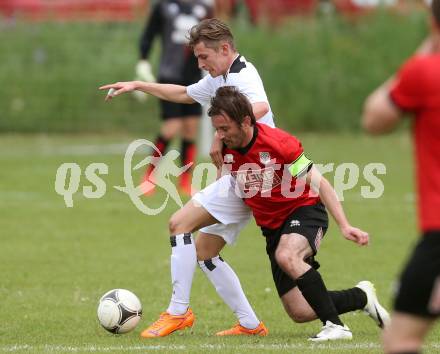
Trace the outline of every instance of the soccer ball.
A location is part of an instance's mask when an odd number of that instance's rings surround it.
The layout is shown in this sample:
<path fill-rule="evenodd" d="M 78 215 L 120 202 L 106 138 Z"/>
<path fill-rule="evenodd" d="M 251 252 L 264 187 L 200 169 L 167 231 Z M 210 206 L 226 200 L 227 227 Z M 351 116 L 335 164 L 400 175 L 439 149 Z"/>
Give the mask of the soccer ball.
<path fill-rule="evenodd" d="M 113 289 L 104 294 L 100 299 L 97 311 L 98 319 L 101 325 L 108 331 L 115 334 L 119 334 L 126 333 L 133 330 L 139 322 L 142 314 L 142 306 L 140 301 L 136 295 L 129 291 L 124 289 Z"/>

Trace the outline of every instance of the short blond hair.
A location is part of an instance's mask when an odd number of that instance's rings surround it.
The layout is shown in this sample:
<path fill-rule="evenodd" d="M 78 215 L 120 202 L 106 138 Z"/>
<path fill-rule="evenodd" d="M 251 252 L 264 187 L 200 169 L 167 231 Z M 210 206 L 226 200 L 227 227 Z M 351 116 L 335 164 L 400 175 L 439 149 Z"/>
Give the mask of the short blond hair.
<path fill-rule="evenodd" d="M 234 38 L 231 31 L 227 25 L 223 22 L 217 19 L 213 18 L 214 19 L 207 19 L 202 21 L 198 24 L 192 27 L 189 32 L 189 47 L 194 48 L 198 43 L 203 42 L 207 47 L 211 48 L 216 49 L 220 46 L 220 42 L 224 41 L 228 43 L 235 52 Z"/>

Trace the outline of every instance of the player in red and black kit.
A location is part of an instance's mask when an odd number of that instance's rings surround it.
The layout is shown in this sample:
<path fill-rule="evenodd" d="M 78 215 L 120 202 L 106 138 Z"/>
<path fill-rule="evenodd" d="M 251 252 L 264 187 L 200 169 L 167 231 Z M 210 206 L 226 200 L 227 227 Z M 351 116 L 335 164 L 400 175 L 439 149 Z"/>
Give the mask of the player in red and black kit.
<path fill-rule="evenodd" d="M 399 288 L 395 303 L 395 309 L 389 329 L 385 332 L 384 339 L 385 353 L 420 353 L 424 338 L 440 313 L 440 0 L 432 0 L 432 13 L 431 34 L 418 49 L 415 55 L 406 62 L 396 76 L 391 78 L 372 93 L 366 100 L 363 117 L 364 129 L 373 134 L 381 134 L 393 130 L 402 119 L 405 113 L 412 113 L 414 118 L 413 125 L 413 137 L 415 148 L 416 185 L 418 204 L 419 227 L 422 235 L 401 275 Z"/>
<path fill-rule="evenodd" d="M 188 41 L 187 36 L 190 29 L 204 19 L 212 17 L 213 11 L 213 0 L 163 0 L 156 3 L 153 7 L 140 41 L 140 60 L 136 69 L 138 79 L 145 81 L 152 81 L 151 69 L 148 60 L 153 42 L 156 36 L 160 36 L 162 50 L 159 68 L 158 79 L 160 83 L 174 84 L 187 86 L 197 82 L 202 78 L 201 71 L 198 66 L 197 58 L 193 54 L 192 49 L 187 45 Z M 200 103 L 187 104 L 175 103 L 164 100 L 160 100 L 163 122 L 158 136 L 155 141 L 155 145 L 160 153 L 164 153 L 172 139 L 177 136 L 181 136 L 181 152 L 182 164 L 186 165 L 194 161 L 196 157 L 196 149 L 195 142 L 198 130 L 198 124 L 202 111 Z M 181 192 L 190 195 L 191 183 L 190 169 L 180 176 L 179 185 Z M 154 176 L 153 171 L 156 164 L 151 164 L 145 175 L 143 180 L 154 182 Z M 154 189 L 154 183 L 145 182 L 143 186 L 146 194 L 151 193 Z M 144 93 L 136 92 L 143 97 L 147 97 Z M 157 150 L 154 157 L 159 157 Z"/>
<path fill-rule="evenodd" d="M 267 251 L 271 260 L 273 275 L 279 295 L 288 315 L 296 322 L 307 322 L 320 318 L 324 325 L 322 331 L 310 340 L 322 341 L 352 338 L 352 333 L 339 319 L 338 314 L 362 309 L 382 328 L 388 323 L 388 312 L 379 304 L 373 284 L 368 281 L 361 281 L 354 288 L 338 291 L 327 291 L 321 277 L 317 271 L 318 265 L 313 258 L 327 229 L 328 221 L 324 203 L 334 217 L 346 238 L 363 245 L 368 244 L 368 234 L 350 226 L 332 187 L 314 168 L 312 162 L 305 156 L 298 140 L 283 131 L 256 122 L 252 104 L 237 87 L 225 86 L 219 88 L 211 102 L 209 113 L 221 142 L 227 146 L 222 153 L 226 173 L 217 180 L 218 186 L 212 184 L 195 194 L 191 200 L 171 216 L 168 224 L 172 249 L 172 264 L 173 294 L 184 294 L 184 286 L 190 267 L 173 266 L 173 259 L 191 265 L 196 260 L 215 286 L 219 294 L 237 316 L 239 323 L 232 328 L 217 333 L 217 335 L 267 335 L 268 331 L 262 321 L 255 327 L 247 327 L 240 321 L 246 314 L 246 308 L 238 306 L 236 288 L 241 287 L 236 276 L 227 278 L 231 281 L 220 281 L 219 274 L 225 274 L 225 263 L 219 253 L 226 244 L 217 238 L 209 246 L 197 244 L 194 248 L 192 233 L 204 227 L 219 223 L 228 226 L 234 226 L 240 218 L 241 206 L 224 202 L 232 199 L 230 194 L 236 192 L 251 209 L 267 240 Z M 162 337 L 194 325 L 194 314 L 187 306 L 184 314 L 174 314 L 169 310 L 161 314 L 159 318 L 141 333 L 144 338 Z M 190 299 L 188 295 L 173 298 L 172 302 L 183 303 L 182 299 Z M 216 256 L 206 257 L 207 252 Z"/>
<path fill-rule="evenodd" d="M 325 324 L 322 331 L 309 340 L 318 341 L 353 338 L 351 332 L 341 321 L 338 314 L 343 306 L 349 311 L 365 308 L 367 297 L 361 286 L 343 291 L 329 293 L 317 269 L 318 263 L 313 261 L 328 226 L 327 208 L 335 219 L 344 237 L 360 245 L 368 244 L 369 237 L 367 233 L 350 225 L 334 190 L 326 179 L 313 167 L 313 163 L 305 156 L 301 143 L 294 137 L 279 129 L 256 123 L 250 104 L 246 97 L 233 87 L 221 87 L 217 92 L 211 103 L 208 113 L 219 137 L 225 145 L 224 160 L 228 164 L 227 169 L 234 176 L 235 190 L 251 209 L 257 224 L 266 238 L 266 249 L 270 259 L 273 276 L 278 292 L 288 313 L 294 313 L 307 302 L 309 310 Z M 380 323 L 388 316 L 385 310 L 377 303 L 376 311 Z M 310 320 L 310 314 L 306 314 L 303 319 Z M 339 293 L 340 297 L 334 295 Z"/>

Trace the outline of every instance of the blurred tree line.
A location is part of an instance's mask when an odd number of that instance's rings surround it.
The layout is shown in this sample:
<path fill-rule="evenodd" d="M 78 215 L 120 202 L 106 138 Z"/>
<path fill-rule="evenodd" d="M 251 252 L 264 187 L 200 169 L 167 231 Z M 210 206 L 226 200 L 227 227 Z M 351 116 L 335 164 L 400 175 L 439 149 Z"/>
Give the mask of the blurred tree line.
<path fill-rule="evenodd" d="M 253 26 L 241 18 L 231 23 L 240 52 L 257 67 L 263 79 L 278 126 L 293 131 L 315 130 L 324 131 L 356 131 L 359 127 L 359 117 L 363 100 L 370 91 L 397 69 L 399 64 L 408 57 L 427 33 L 426 15 L 423 10 L 403 14 L 383 10 L 356 19 L 325 12 L 310 17 L 294 17 L 276 27 L 268 25 Z M 104 94 L 96 89 L 103 83 L 132 80 L 137 56 L 137 44 L 143 21 L 128 23 L 48 23 L 0 22 L 0 132 L 134 132 L 143 135 L 155 132 L 159 123 L 157 101 L 153 97 L 142 105 L 130 95 L 121 96 L 110 103 L 103 103 Z M 157 57 L 152 60 L 157 63 Z"/>

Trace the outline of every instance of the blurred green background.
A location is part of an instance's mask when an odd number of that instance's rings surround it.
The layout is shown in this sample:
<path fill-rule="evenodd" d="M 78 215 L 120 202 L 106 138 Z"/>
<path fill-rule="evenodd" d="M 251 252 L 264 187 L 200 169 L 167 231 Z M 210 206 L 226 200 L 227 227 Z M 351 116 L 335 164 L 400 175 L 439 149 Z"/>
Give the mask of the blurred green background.
<path fill-rule="evenodd" d="M 278 126 L 293 131 L 355 131 L 359 129 L 359 119 L 362 103 L 368 93 L 395 71 L 406 57 L 410 56 L 427 32 L 426 12 L 416 11 L 403 15 L 380 10 L 373 15 L 348 20 L 331 14 L 308 18 L 296 18 L 275 29 L 267 26 L 254 27 L 243 20 L 232 23 L 239 51 L 257 67 L 263 79 Z M 134 80 L 134 67 L 138 58 L 138 41 L 144 22 L 140 21 L 133 23 L 10 23 L 2 25 L 0 32 L 0 132 L 137 132 L 156 131 L 158 122 L 157 100 L 151 99 L 143 104 L 136 101 L 131 95 L 127 95 L 110 104 L 104 104 L 104 94 L 96 89 L 104 83 Z M 157 66 L 158 50 L 154 50 L 153 64 Z"/>

